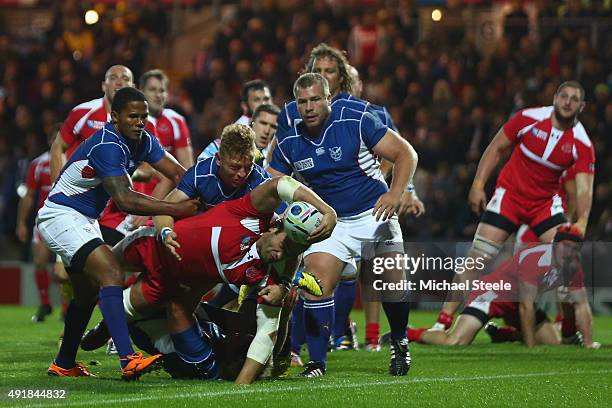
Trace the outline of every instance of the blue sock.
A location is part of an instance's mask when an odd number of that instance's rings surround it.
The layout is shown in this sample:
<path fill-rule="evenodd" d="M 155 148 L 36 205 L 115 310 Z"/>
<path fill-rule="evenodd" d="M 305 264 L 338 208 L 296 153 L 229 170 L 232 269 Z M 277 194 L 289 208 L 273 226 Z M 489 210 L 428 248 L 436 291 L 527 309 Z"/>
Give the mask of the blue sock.
<path fill-rule="evenodd" d="M 96 303 L 88 304 L 78 304 L 74 299 L 69 302 L 66 312 L 64 326 L 64 333 L 62 342 L 54 363 L 63 368 L 69 369 L 75 366 L 76 354 L 81 340 L 91 316 Z"/>
<path fill-rule="evenodd" d="M 410 308 L 410 304 L 405 301 L 403 302 L 382 302 L 382 305 L 390 326 L 391 332 L 391 337 L 395 340 L 400 340 L 406 337 L 406 332 Z"/>
<path fill-rule="evenodd" d="M 101 288 L 99 294 L 99 306 L 106 324 L 119 354 L 121 366 L 123 367 L 127 364 L 126 357 L 134 352 L 129 336 L 123 302 L 123 288 L 120 286 L 107 286 Z"/>
<path fill-rule="evenodd" d="M 337 339 L 345 335 L 346 322 L 347 322 L 351 310 L 355 301 L 356 293 L 356 280 L 351 280 L 347 281 L 343 280 L 339 282 L 339 283 L 335 291 L 334 297 L 335 305 L 335 320 L 333 334 L 334 338 Z"/>
<path fill-rule="evenodd" d="M 303 309 L 304 299 L 300 296 L 294 307 L 292 312 L 291 329 L 291 351 L 297 354 L 299 354 L 303 345 L 306 341 L 305 335 L 304 318 L 304 313 Z"/>
<path fill-rule="evenodd" d="M 326 359 L 326 354 L 329 340 L 334 322 L 334 298 L 330 297 L 322 300 L 304 300 L 304 319 L 306 338 L 309 351 L 309 357 L 311 361 L 316 361 L 322 363 L 325 367 Z"/>
<path fill-rule="evenodd" d="M 185 362 L 191 365 L 205 378 L 217 378 L 219 374 L 214 352 L 211 345 L 202 335 L 199 327 L 196 325 L 182 332 L 171 335 L 177 355 Z"/>

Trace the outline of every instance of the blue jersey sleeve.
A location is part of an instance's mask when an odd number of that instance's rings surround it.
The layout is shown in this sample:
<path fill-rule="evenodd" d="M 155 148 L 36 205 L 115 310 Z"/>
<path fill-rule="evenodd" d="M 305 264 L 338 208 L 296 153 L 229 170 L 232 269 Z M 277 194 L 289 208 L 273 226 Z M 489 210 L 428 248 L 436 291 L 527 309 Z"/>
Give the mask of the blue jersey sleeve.
<path fill-rule="evenodd" d="M 360 122 L 360 131 L 361 137 L 367 147 L 371 150 L 383 137 L 387 131 L 387 126 L 377 117 L 368 112 L 364 112 L 364 113 Z"/>
<path fill-rule="evenodd" d="M 388 110 L 384 107 L 383 108 L 383 109 L 386 121 L 384 122 L 387 127 L 393 130 L 398 133 L 399 133 L 397 128 Z"/>
<path fill-rule="evenodd" d="M 176 188 L 186 194 L 190 198 L 194 198 L 198 196 L 198 192 L 196 187 L 195 176 L 195 171 L 197 164 L 190 168 L 185 172 L 178 185 Z"/>
<path fill-rule="evenodd" d="M 121 146 L 115 143 L 105 143 L 94 146 L 88 155 L 88 162 L 94 169 L 96 173 L 100 178 L 121 176 L 128 176 L 126 165 L 126 153 L 121 147 Z"/>
<path fill-rule="evenodd" d="M 293 170 L 290 165 L 289 159 L 283 154 L 281 145 L 283 144 L 280 140 L 273 152 L 272 160 L 269 165 L 269 167 L 275 170 L 287 175 L 291 174 Z"/>
<path fill-rule="evenodd" d="M 277 128 L 276 132 L 277 136 L 285 136 L 288 134 L 290 127 L 288 116 L 287 108 L 285 103 L 285 105 L 277 117 Z"/>
<path fill-rule="evenodd" d="M 166 153 L 164 149 L 157 138 L 147 133 L 149 140 L 148 144 L 149 144 L 147 152 L 143 160 L 151 164 L 159 162 L 163 158 L 164 158 Z"/>

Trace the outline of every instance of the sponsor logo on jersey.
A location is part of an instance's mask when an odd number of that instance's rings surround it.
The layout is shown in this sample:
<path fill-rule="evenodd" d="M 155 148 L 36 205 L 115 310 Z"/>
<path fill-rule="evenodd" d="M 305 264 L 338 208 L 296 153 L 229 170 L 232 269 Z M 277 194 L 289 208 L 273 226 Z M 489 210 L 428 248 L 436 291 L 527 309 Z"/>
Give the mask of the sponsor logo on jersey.
<path fill-rule="evenodd" d="M 81 177 L 85 179 L 88 179 L 95 178 L 96 174 L 95 170 L 91 167 L 92 166 L 87 165 L 81 170 Z"/>
<path fill-rule="evenodd" d="M 251 241 L 251 237 L 247 235 L 244 236 L 240 238 L 240 251 L 245 251 L 250 247 Z"/>
<path fill-rule="evenodd" d="M 331 147 L 329 150 L 330 155 L 333 160 L 336 161 L 336 162 L 341 160 L 342 156 L 342 151 L 340 146 L 335 146 L 337 147 Z"/>
<path fill-rule="evenodd" d="M 88 127 L 90 128 L 97 129 L 101 129 L 105 126 L 106 122 L 93 120 L 87 120 L 86 122 Z"/>
<path fill-rule="evenodd" d="M 540 139 L 542 140 L 546 140 L 548 133 L 542 130 L 541 130 L 534 127 L 531 130 L 531 132 L 535 137 Z"/>
<path fill-rule="evenodd" d="M 294 168 L 298 171 L 303 171 L 309 169 L 314 168 L 314 163 L 312 158 L 308 158 L 306 159 L 300 160 L 296 162 L 294 162 Z"/>
<path fill-rule="evenodd" d="M 318 156 L 320 156 L 324 154 L 325 153 L 325 149 L 322 147 L 318 147 L 316 150 L 317 157 Z"/>
<path fill-rule="evenodd" d="M 540 286 L 544 288 L 552 287 L 552 286 L 556 283 L 560 276 L 559 272 L 557 268 L 552 268 L 552 269 L 545 273 L 540 279 Z"/>

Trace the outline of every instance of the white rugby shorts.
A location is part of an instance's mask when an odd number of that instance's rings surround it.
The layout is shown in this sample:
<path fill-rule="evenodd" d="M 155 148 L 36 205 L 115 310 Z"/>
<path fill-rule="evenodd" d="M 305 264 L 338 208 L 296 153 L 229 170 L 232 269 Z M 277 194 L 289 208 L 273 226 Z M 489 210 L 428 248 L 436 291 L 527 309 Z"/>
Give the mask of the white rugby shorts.
<path fill-rule="evenodd" d="M 377 255 L 388 253 L 403 253 L 402 232 L 396 215 L 385 221 L 376 221 L 371 209 L 362 213 L 352 216 L 338 218 L 336 226 L 330 238 L 312 245 L 304 252 L 304 256 L 317 252 L 322 252 L 331 254 L 356 269 L 356 261 L 363 259 L 370 259 Z M 361 248 L 366 249 L 363 254 Z M 348 269 L 345 274 L 350 275 Z"/>
<path fill-rule="evenodd" d="M 98 238 L 102 241 L 102 236 L 97 220 L 86 216 L 71 208 L 53 203 L 47 200 L 44 205 L 39 211 L 36 222 L 41 237 L 48 247 L 52 251 L 60 257 L 65 266 L 71 266 L 72 259 L 79 249 L 91 240 Z"/>

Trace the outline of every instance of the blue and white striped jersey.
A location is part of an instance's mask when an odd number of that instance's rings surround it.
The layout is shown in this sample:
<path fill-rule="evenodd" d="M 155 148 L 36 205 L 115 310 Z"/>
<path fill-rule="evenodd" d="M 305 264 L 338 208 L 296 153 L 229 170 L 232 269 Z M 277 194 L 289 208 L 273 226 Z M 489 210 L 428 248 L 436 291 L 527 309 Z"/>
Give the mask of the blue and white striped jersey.
<path fill-rule="evenodd" d="M 102 179 L 106 177 L 123 176 L 130 176 L 141 162 L 156 163 L 165 156 L 165 151 L 156 138 L 144 130 L 135 152 L 130 151 L 127 141 L 115 128 L 110 122 L 79 145 L 63 168 L 47 199 L 51 202 L 72 208 L 88 217 L 98 219 L 107 204 L 110 196 L 103 186 Z"/>
<path fill-rule="evenodd" d="M 214 157 L 209 158 L 198 162 L 193 166 L 187 170 L 177 188 L 184 193 L 190 198 L 200 198 L 208 209 L 222 202 L 237 199 L 242 197 L 259 185 L 271 178 L 267 171 L 255 164 L 245 184 L 241 187 L 232 192 L 228 192 L 222 181 L 217 175 L 219 168 Z"/>
<path fill-rule="evenodd" d="M 361 213 L 374 207 L 376 200 L 389 190 L 380 171 L 380 165 L 372 150 L 389 129 L 377 117 L 366 111 L 355 110 L 339 104 L 334 104 L 320 134 L 314 137 L 308 134 L 306 128 L 301 122 L 295 123 L 286 135 L 277 135 L 278 144 L 274 152 L 270 167 L 284 174 L 298 173 L 314 191 L 336 210 L 338 216 L 348 216 Z"/>

